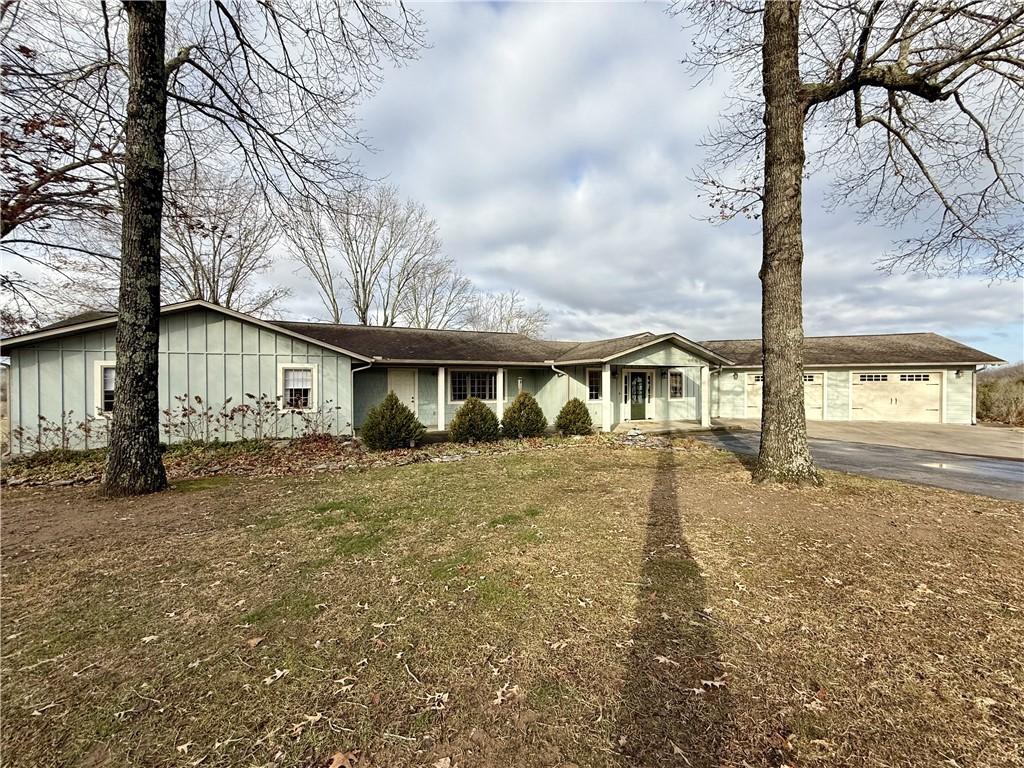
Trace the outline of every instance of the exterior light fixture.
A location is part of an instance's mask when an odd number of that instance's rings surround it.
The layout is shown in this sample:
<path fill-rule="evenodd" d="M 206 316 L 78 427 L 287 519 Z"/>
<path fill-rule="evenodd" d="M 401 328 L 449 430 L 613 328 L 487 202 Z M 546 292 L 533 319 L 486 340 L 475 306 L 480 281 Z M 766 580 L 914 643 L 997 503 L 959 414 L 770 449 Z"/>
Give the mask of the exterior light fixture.
<path fill-rule="evenodd" d="M 733 380 L 738 379 L 738 372 L 735 372 L 735 370 L 732 374 Z"/>
<path fill-rule="evenodd" d="M 957 369 L 955 373 L 956 378 L 961 378 L 963 374 L 963 370 Z"/>

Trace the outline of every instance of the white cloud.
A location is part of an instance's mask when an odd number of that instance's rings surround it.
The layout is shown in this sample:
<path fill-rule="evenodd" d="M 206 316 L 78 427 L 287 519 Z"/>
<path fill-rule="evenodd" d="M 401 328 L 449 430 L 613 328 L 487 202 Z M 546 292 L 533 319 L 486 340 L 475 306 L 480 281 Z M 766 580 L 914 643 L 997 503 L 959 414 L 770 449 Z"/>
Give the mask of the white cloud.
<path fill-rule="evenodd" d="M 644 329 L 673 329 L 695 338 L 758 337 L 760 243 L 756 229 L 741 221 L 716 228 L 698 219 L 703 207 L 689 176 L 701 158 L 699 139 L 717 120 L 727 86 L 721 79 L 692 88 L 692 78 L 678 61 L 688 39 L 679 22 L 652 4 L 450 4 L 421 5 L 431 44 L 418 61 L 388 74 L 381 90 L 362 110 L 363 125 L 377 151 L 365 157 L 366 171 L 396 183 L 405 194 L 424 203 L 437 218 L 449 253 L 483 289 L 517 288 L 552 313 L 552 335 L 564 338 L 622 334 Z M 823 185 L 809 184 L 805 199 L 805 315 L 808 334 L 932 330 L 954 336 L 1007 358 L 1022 358 L 1023 282 L 990 285 L 978 279 L 938 280 L 880 274 L 872 264 L 891 240 L 890 233 L 823 208 Z M 289 310 L 298 315 L 316 315 L 319 301 L 283 263 L 274 278 L 296 287 Z"/>

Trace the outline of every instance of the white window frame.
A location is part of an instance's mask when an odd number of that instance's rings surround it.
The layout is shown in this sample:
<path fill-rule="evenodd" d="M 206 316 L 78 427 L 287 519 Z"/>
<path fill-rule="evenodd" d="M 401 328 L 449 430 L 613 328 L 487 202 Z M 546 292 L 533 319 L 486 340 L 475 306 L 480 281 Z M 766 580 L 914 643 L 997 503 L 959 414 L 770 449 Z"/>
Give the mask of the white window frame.
<path fill-rule="evenodd" d="M 460 405 L 467 400 L 457 400 L 453 399 L 453 395 L 452 378 L 453 374 L 466 372 L 471 373 L 487 373 L 494 374 L 495 378 L 495 392 L 497 396 L 499 388 L 498 383 L 498 369 L 494 368 L 456 368 L 447 370 L 448 387 L 447 398 L 447 403 L 453 405 Z M 482 402 L 495 404 L 498 402 L 496 398 L 492 399 L 481 399 Z M 467 399 L 473 395 L 467 394 Z"/>
<path fill-rule="evenodd" d="M 277 381 L 277 398 L 280 412 L 284 413 L 293 412 L 313 412 L 319 410 L 319 392 L 318 369 L 317 364 L 283 362 L 278 364 Z M 286 370 L 307 370 L 311 372 L 311 380 L 310 405 L 306 408 L 291 408 L 286 406 L 284 396 L 284 378 Z"/>
<path fill-rule="evenodd" d="M 670 368 L 667 377 L 667 399 L 671 401 L 680 401 L 690 399 L 694 399 L 694 396 L 686 396 L 686 375 L 687 371 L 683 368 Z M 681 378 L 681 389 L 683 394 L 676 397 L 672 396 L 672 374 L 678 374 Z"/>
<path fill-rule="evenodd" d="M 601 368 L 586 368 L 586 374 L 585 385 L 587 392 L 587 402 L 603 402 L 604 396 L 603 371 Z M 596 399 L 590 397 L 590 377 L 592 373 L 596 373 L 599 378 L 599 395 Z"/>
<path fill-rule="evenodd" d="M 114 412 L 110 411 L 104 411 L 103 406 L 103 371 L 108 368 L 115 368 L 115 392 L 116 390 L 116 365 L 115 361 L 103 360 L 95 361 L 94 372 L 94 411 L 95 415 L 110 418 Z"/>

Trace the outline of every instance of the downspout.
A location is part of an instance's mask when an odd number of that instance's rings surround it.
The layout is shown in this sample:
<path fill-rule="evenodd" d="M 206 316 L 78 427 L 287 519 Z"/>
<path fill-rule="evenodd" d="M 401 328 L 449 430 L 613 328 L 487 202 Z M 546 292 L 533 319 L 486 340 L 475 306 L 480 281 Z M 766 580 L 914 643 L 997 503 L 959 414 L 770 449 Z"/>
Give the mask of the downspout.
<path fill-rule="evenodd" d="M 354 422 L 355 418 L 354 397 L 355 390 L 354 381 L 354 374 L 372 367 L 374 361 L 372 360 L 364 366 L 350 369 L 350 389 L 351 393 L 350 398 L 350 408 L 352 423 L 352 436 L 355 437 L 355 426 Z"/>
<path fill-rule="evenodd" d="M 569 394 L 570 396 L 571 379 L 566 372 L 557 368 L 553 361 L 546 361 L 549 365 L 552 371 L 557 375 L 566 377 L 566 403 L 570 399 Z"/>
<path fill-rule="evenodd" d="M 569 375 L 560 369 L 555 367 L 554 360 L 545 360 L 552 370 L 559 376 L 565 376 L 565 401 L 569 402 L 569 388 L 572 383 Z"/>

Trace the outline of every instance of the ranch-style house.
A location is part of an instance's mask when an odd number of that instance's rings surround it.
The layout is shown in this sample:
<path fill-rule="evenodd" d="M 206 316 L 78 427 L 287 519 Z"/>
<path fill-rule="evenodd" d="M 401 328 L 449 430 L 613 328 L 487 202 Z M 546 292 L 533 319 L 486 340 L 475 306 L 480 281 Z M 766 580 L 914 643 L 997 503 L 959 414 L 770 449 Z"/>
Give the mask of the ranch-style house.
<path fill-rule="evenodd" d="M 311 427 L 343 436 L 357 432 L 369 409 L 393 390 L 429 430 L 444 430 L 461 403 L 471 396 L 480 398 L 501 417 L 505 407 L 522 391 L 534 394 L 550 423 L 570 397 L 586 402 L 596 427 L 606 431 L 638 421 L 709 426 L 713 419 L 759 418 L 761 405 L 761 340 L 693 341 L 677 333 L 641 333 L 590 341 L 556 341 L 529 338 L 520 334 L 263 320 L 200 300 L 166 305 L 161 315 L 159 401 L 165 415 L 167 440 L 264 436 L 291 437 Z M 975 418 L 976 367 L 1005 361 L 932 332 L 879 335 L 808 337 L 805 343 L 805 406 L 808 419 L 972 424 Z M 69 448 L 103 445 L 116 387 L 115 330 L 117 314 L 91 312 L 0 342 L 0 353 L 10 357 L 10 420 L 13 452 L 30 452 L 59 439 Z"/>

